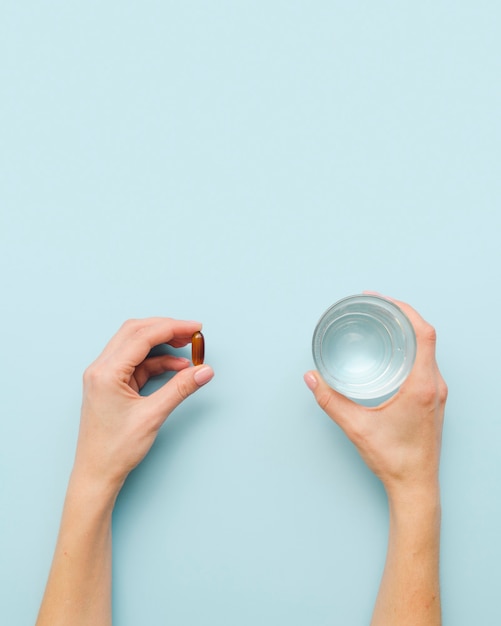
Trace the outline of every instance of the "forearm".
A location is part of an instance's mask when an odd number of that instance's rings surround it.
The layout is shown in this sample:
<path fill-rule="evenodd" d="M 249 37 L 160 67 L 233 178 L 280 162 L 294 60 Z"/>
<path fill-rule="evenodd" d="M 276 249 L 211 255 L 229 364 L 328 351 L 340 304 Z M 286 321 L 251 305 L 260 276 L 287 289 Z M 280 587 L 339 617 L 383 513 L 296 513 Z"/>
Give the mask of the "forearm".
<path fill-rule="evenodd" d="M 116 491 L 93 482 L 74 471 L 71 477 L 65 501 L 61 524 L 52 565 L 36 626 L 86 626 L 90 624 L 94 626 L 110 626 L 112 622 L 111 615 L 111 563 L 112 559 L 111 522 L 112 512 L 116 496 Z"/>
<path fill-rule="evenodd" d="M 440 520 L 441 514 L 439 489 L 437 484 L 427 488 L 414 491 L 409 489 L 399 494 L 389 494 L 390 524 L 387 558 L 372 620 L 371 626 L 439 626 L 441 622 L 439 575 Z"/>

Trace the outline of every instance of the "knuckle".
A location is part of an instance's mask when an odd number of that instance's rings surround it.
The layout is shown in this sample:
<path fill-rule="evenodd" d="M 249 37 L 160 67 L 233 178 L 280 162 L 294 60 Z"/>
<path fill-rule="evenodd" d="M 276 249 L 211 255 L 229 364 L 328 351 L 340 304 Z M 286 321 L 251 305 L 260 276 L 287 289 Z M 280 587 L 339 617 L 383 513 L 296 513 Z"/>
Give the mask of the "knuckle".
<path fill-rule="evenodd" d="M 430 343 L 435 344 L 437 339 L 437 334 L 435 328 L 431 325 L 427 323 L 425 324 L 423 331 L 423 338 Z"/>
<path fill-rule="evenodd" d="M 445 404 L 446 401 L 448 396 L 448 387 L 444 380 L 442 379 L 440 380 L 439 391 L 439 399 L 442 404 Z"/>
<path fill-rule="evenodd" d="M 177 392 L 182 401 L 186 399 L 187 397 L 191 395 L 192 391 L 192 390 L 191 386 L 187 380 L 183 379 L 179 380 L 177 380 Z"/>
<path fill-rule="evenodd" d="M 141 323 L 141 321 L 137 319 L 134 318 L 130 318 L 123 323 L 121 329 L 130 332 L 137 330 Z"/>
<path fill-rule="evenodd" d="M 93 383 L 96 379 L 96 368 L 95 364 L 92 364 L 86 368 L 83 374 L 83 379 L 84 385 L 88 385 Z"/>
<path fill-rule="evenodd" d="M 85 387 L 92 387 L 101 386 L 107 383 L 110 378 L 110 374 L 108 369 L 103 367 L 101 364 L 93 363 L 84 371 L 83 378 L 83 383 Z"/>
<path fill-rule="evenodd" d="M 414 391 L 414 399 L 420 404 L 427 407 L 431 406 L 444 405 L 447 399 L 448 393 L 448 389 L 447 385 L 441 376 L 439 374 L 438 377 L 432 376 L 418 385 Z"/>
<path fill-rule="evenodd" d="M 437 398 L 438 394 L 438 390 L 436 384 L 431 380 L 426 382 L 420 387 L 419 392 L 419 399 L 422 404 L 426 406 L 433 405 L 436 403 Z"/>
<path fill-rule="evenodd" d="M 135 339 L 136 338 L 142 339 L 145 335 L 147 332 L 147 328 L 142 324 L 138 324 L 135 328 L 133 332 L 134 332 Z"/>
<path fill-rule="evenodd" d="M 82 377 L 82 381 L 84 386 L 88 386 L 89 382 L 90 384 L 91 374 L 90 367 L 87 367 L 84 371 Z"/>
<path fill-rule="evenodd" d="M 318 394 L 316 398 L 317 402 L 321 409 L 328 413 L 329 412 L 329 408 L 331 404 L 331 395 L 328 390 L 323 390 Z"/>

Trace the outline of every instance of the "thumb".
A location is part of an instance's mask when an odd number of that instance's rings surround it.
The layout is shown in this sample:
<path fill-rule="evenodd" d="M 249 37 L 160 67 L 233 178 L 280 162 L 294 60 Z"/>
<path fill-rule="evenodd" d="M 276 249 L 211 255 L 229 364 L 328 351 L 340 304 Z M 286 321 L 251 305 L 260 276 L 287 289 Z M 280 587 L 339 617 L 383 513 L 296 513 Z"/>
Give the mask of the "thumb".
<path fill-rule="evenodd" d="M 333 389 L 326 383 L 317 371 L 309 371 L 304 376 L 305 383 L 313 393 L 318 404 L 323 411 L 344 431 L 348 434 L 364 407 L 362 407 Z"/>
<path fill-rule="evenodd" d="M 169 381 L 158 390 L 149 396 L 148 400 L 152 405 L 152 409 L 156 420 L 158 420 L 158 428 L 165 421 L 172 411 L 191 395 L 212 379 L 214 375 L 212 368 L 207 365 L 199 365 L 201 366 L 187 368 L 180 371 Z"/>

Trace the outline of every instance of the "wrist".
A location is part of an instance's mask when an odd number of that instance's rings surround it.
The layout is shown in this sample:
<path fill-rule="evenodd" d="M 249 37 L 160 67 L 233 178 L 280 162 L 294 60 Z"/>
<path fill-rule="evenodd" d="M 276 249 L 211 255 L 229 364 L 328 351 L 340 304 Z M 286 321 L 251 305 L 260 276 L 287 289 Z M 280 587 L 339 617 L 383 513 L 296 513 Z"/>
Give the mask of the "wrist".
<path fill-rule="evenodd" d="M 440 490 L 438 480 L 431 483 L 401 486 L 397 489 L 387 490 L 391 522 L 397 526 L 412 529 L 416 529 L 428 527 L 439 527 L 441 518 Z"/>
<path fill-rule="evenodd" d="M 69 482 L 67 492 L 67 500 L 76 500 L 84 506 L 93 510 L 104 514 L 112 512 L 117 497 L 123 483 L 118 481 L 113 481 L 95 477 L 91 473 L 86 471 L 82 467 L 75 466 L 72 471 Z"/>
<path fill-rule="evenodd" d="M 404 507 L 408 505 L 422 504 L 424 506 L 433 506 L 434 503 L 440 502 L 440 487 L 438 477 L 435 475 L 422 480 L 414 480 L 396 481 L 384 485 L 390 506 Z"/>

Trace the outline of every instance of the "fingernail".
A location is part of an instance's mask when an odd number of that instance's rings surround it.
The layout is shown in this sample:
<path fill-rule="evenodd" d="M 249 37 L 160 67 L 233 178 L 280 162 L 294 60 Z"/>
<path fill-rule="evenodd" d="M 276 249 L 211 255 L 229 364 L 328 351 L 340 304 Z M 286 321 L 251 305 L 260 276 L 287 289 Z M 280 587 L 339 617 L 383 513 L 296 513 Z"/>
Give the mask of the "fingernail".
<path fill-rule="evenodd" d="M 309 372 L 304 375 L 304 380 L 309 389 L 313 391 L 316 387 L 318 383 L 317 379 L 313 373 Z"/>
<path fill-rule="evenodd" d="M 194 374 L 194 379 L 196 383 L 200 386 L 204 385 L 212 379 L 214 375 L 214 373 L 211 367 L 206 365 L 198 367 Z"/>

